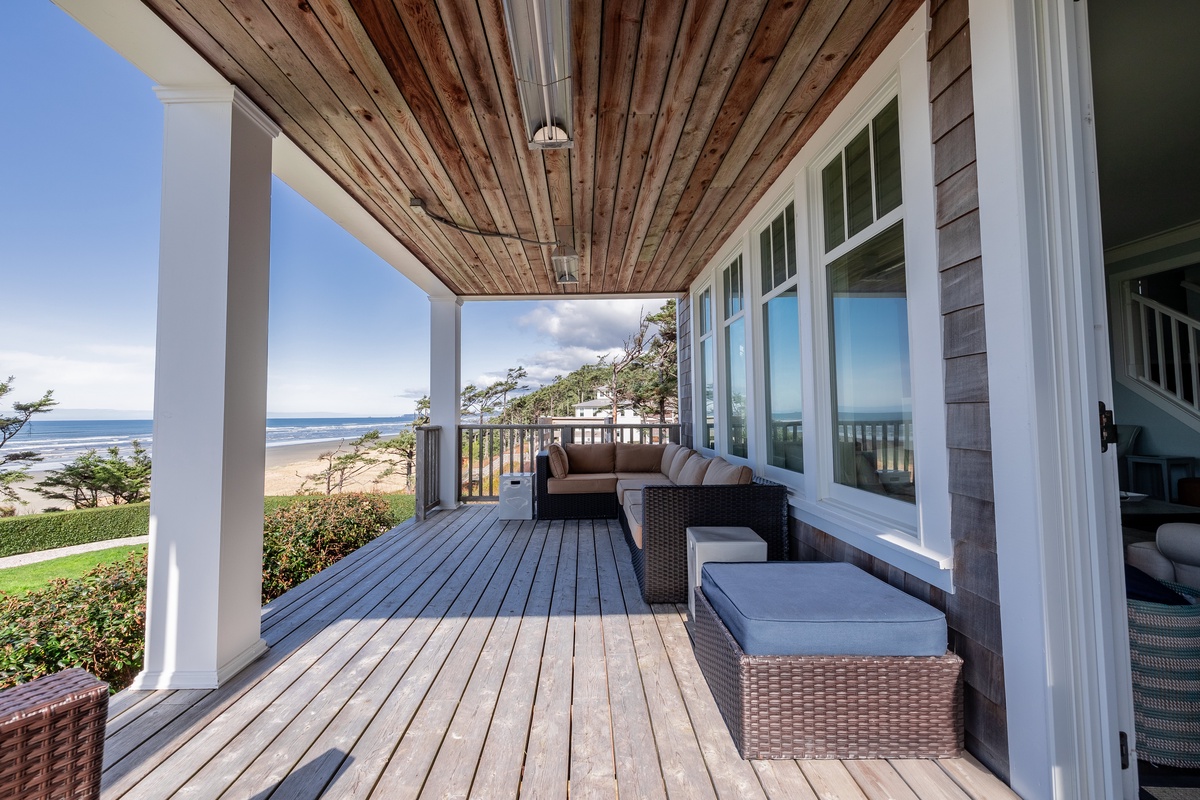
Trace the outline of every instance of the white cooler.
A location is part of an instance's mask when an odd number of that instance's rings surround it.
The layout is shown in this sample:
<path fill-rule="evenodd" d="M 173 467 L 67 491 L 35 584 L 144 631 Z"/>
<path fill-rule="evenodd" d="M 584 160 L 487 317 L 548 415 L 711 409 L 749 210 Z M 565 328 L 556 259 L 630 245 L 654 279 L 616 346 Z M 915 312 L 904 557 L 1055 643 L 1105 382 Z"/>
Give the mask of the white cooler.
<path fill-rule="evenodd" d="M 499 494 L 498 517 L 503 520 L 533 520 L 533 491 L 534 473 L 523 472 L 506 474 L 501 477 Z"/>

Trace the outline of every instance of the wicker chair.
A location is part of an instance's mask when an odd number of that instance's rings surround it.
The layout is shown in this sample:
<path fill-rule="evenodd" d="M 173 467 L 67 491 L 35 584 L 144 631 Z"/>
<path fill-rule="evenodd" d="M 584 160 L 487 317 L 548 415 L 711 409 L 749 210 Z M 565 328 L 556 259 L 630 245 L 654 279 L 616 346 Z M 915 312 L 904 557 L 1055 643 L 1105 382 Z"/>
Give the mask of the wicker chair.
<path fill-rule="evenodd" d="M 0 800 L 46 800 L 62 798 L 82 799 L 99 797 L 109 687 L 82 669 L 69 669 L 0 692 Z"/>
<path fill-rule="evenodd" d="M 767 560 L 775 561 L 788 559 L 787 487 L 758 478 L 748 485 L 651 485 L 642 489 L 643 507 L 642 547 L 635 543 L 624 514 L 619 516 L 643 596 L 647 603 L 686 603 L 689 595 L 687 558 L 687 528 L 695 526 L 742 526 L 751 528 L 768 544 Z"/>
<path fill-rule="evenodd" d="M 1200 605 L 1170 605 L 1127 599 L 1137 748 L 1140 759 L 1159 765 L 1188 768 L 1200 768 Z M 1200 597 L 1200 590 L 1177 584 L 1166 584 L 1177 592 L 1193 597 Z"/>

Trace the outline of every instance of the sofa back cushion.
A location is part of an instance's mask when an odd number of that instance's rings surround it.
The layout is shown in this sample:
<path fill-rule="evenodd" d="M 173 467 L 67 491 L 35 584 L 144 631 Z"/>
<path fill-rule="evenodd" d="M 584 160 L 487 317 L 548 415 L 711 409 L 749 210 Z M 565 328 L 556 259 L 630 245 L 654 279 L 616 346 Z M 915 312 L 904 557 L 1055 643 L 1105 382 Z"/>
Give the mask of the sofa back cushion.
<path fill-rule="evenodd" d="M 615 448 L 615 472 L 658 472 L 660 468 L 664 446 L 662 445 L 631 443 L 616 443 Z"/>
<path fill-rule="evenodd" d="M 679 474 L 679 478 L 674 482 L 679 485 L 702 485 L 705 474 L 711 464 L 711 459 L 706 458 L 697 453 L 693 453 L 687 460 Z"/>
<path fill-rule="evenodd" d="M 678 452 L 683 449 L 681 445 L 673 443 L 666 444 L 662 453 L 661 462 L 658 468 L 663 475 L 668 475 L 673 461 Z"/>
<path fill-rule="evenodd" d="M 720 457 L 711 458 L 708 468 L 704 474 L 703 485 L 742 485 L 750 483 L 753 477 L 753 471 L 746 466 L 732 464 Z"/>
<path fill-rule="evenodd" d="M 565 448 L 568 459 L 570 473 L 615 473 L 615 449 L 613 443 L 600 443 L 598 444 L 567 444 Z"/>
<path fill-rule="evenodd" d="M 666 473 L 673 483 L 679 484 L 678 479 L 679 475 L 690 456 L 695 452 L 689 448 L 681 447 L 676 453 L 671 465 Z"/>
<path fill-rule="evenodd" d="M 561 444 L 557 443 L 551 443 L 547 449 L 549 466 L 552 477 L 557 478 L 564 478 L 569 472 L 569 461 L 565 450 Z"/>

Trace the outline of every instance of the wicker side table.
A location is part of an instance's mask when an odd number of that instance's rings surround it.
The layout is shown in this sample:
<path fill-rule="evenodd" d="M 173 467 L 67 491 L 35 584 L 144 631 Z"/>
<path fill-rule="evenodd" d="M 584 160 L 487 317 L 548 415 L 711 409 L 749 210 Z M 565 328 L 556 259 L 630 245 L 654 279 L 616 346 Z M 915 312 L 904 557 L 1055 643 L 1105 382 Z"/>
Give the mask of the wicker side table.
<path fill-rule="evenodd" d="M 69 669 L 0 692 L 0 800 L 48 800 L 62 798 L 82 799 L 99 797 L 109 687 L 82 669 Z"/>

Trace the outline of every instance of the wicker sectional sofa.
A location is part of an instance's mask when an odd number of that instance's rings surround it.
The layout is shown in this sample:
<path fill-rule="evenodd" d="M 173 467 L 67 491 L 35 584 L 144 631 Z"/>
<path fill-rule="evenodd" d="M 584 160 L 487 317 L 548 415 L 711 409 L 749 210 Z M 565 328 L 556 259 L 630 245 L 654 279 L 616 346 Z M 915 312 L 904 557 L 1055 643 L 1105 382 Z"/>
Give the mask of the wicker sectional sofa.
<path fill-rule="evenodd" d="M 736 466 L 718 457 L 708 458 L 675 444 L 660 445 L 605 443 L 586 445 L 571 444 L 539 452 L 536 459 L 537 518 L 542 519 L 582 519 L 615 518 L 620 521 L 643 596 L 648 603 L 686 603 L 688 598 L 686 529 L 695 526 L 750 526 L 768 545 L 768 560 L 788 559 L 787 487 L 755 477 L 747 467 Z"/>

